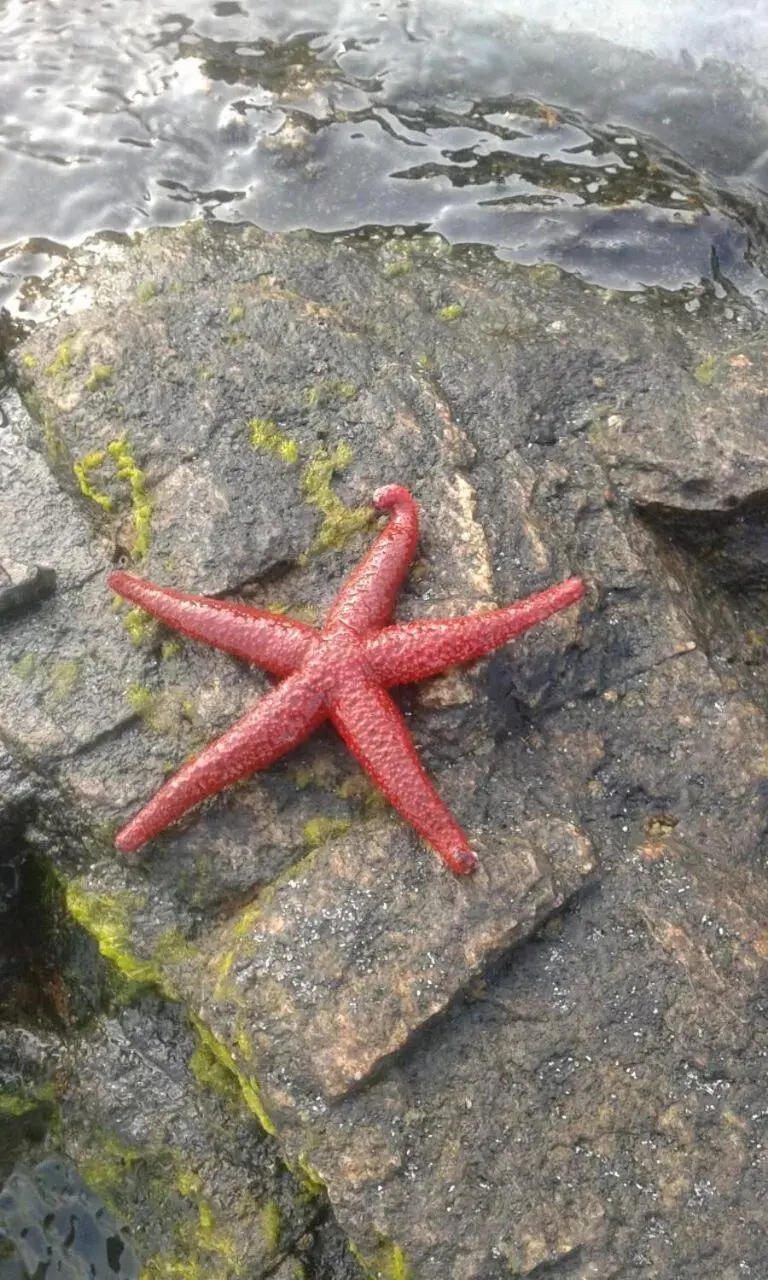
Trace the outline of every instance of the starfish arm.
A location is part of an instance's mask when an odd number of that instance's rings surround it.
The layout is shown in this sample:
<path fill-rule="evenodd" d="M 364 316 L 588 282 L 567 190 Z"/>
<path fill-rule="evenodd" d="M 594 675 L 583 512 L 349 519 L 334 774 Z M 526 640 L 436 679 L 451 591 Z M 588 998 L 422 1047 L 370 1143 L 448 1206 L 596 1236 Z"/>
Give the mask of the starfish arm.
<path fill-rule="evenodd" d="M 317 635 L 314 629 L 300 622 L 248 606 L 189 594 L 170 588 L 162 587 L 122 571 L 116 571 L 109 576 L 108 583 L 112 590 L 180 632 L 263 668 L 274 675 L 285 676 L 296 670 L 307 655 Z"/>
<path fill-rule="evenodd" d="M 126 853 L 133 852 L 203 800 L 256 771 L 267 767 L 309 736 L 327 718 L 328 709 L 323 692 L 317 688 L 314 678 L 302 671 L 284 681 L 262 699 L 226 732 L 178 770 L 139 813 L 118 833 L 115 841 L 117 848 Z"/>
<path fill-rule="evenodd" d="M 333 700 L 330 713 L 332 721 L 343 740 L 389 801 L 431 846 L 454 873 L 461 875 L 471 872 L 477 864 L 476 854 L 471 850 L 465 835 L 436 791 L 415 749 L 402 716 L 385 690 L 361 678 Z"/>
<path fill-rule="evenodd" d="M 365 652 L 373 677 L 385 686 L 415 682 L 431 677 L 456 664 L 475 661 L 503 645 L 517 635 L 579 600 L 584 595 L 584 582 L 578 578 L 570 578 L 559 584 L 503 608 L 459 618 L 429 620 L 391 626 L 365 639 Z"/>
<path fill-rule="evenodd" d="M 360 564 L 350 575 L 339 592 L 326 620 L 326 629 L 336 622 L 341 622 L 358 633 L 383 625 L 391 616 L 399 589 L 406 575 L 418 543 L 419 533 L 419 508 L 407 489 L 397 485 L 388 485 L 374 493 L 373 503 L 376 509 L 392 511 L 388 525 L 380 533 Z"/>

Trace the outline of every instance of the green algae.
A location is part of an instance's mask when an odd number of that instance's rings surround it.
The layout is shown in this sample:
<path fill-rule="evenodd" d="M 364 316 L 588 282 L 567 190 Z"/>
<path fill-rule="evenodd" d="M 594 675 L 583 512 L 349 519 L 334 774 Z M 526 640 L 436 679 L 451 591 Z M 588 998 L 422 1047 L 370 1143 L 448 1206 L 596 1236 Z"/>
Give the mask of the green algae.
<path fill-rule="evenodd" d="M 73 881 L 66 886 L 66 902 L 72 916 L 96 939 L 101 952 L 135 988 L 149 983 L 174 1000 L 177 995 L 160 966 L 194 957 L 197 949 L 176 930 L 170 929 L 157 940 L 151 961 L 141 961 L 132 954 L 129 944 L 131 914 L 145 907 L 143 896 L 124 891 L 111 895 L 90 894 Z M 264 1106 L 258 1079 L 239 1064 L 227 1046 L 193 1013 L 190 1017 L 198 1042 L 189 1060 L 190 1070 L 200 1086 L 221 1096 L 232 1108 L 244 1105 L 268 1135 L 276 1136 L 276 1128 Z M 199 1219 L 187 1243 L 215 1255 L 233 1269 L 238 1261 L 228 1240 L 217 1231 L 210 1206 L 200 1195 L 196 1174 L 183 1173 L 177 1183 L 181 1192 L 197 1204 Z M 91 1166 L 88 1179 L 109 1203 L 110 1186 L 115 1182 L 115 1172 L 121 1174 L 142 1159 L 153 1154 L 106 1143 L 102 1159 Z M 304 1154 L 295 1166 L 287 1165 L 302 1184 L 304 1197 L 312 1201 L 325 1191 L 325 1184 Z M 148 1261 L 145 1276 L 190 1276 L 198 1273 L 182 1269 L 192 1264 L 192 1253 L 187 1249 L 186 1262 L 177 1269 L 172 1257 L 166 1253 Z M 268 1247 L 276 1248 L 282 1226 L 278 1205 L 268 1204 L 262 1212 L 262 1227 Z M 253 1045 L 243 1025 L 236 1025 L 234 1038 L 240 1058 L 247 1062 L 254 1060 Z M 177 1156 L 172 1152 L 173 1162 L 178 1166 Z"/>
<path fill-rule="evenodd" d="M 351 509 L 333 492 L 332 483 L 335 476 L 349 467 L 354 455 L 349 445 L 341 441 L 331 453 L 323 449 L 318 450 L 303 472 L 301 480 L 305 501 L 323 514 L 323 522 L 302 562 L 307 563 L 310 557 L 330 549 L 337 549 L 344 545 L 350 537 L 366 528 L 373 518 L 373 509 L 367 505 Z"/>
<path fill-rule="evenodd" d="M 394 278 L 410 274 L 414 271 L 412 259 L 405 257 L 401 258 L 397 258 L 390 262 L 384 267 L 383 272 L 384 276 L 388 278 Z"/>
<path fill-rule="evenodd" d="M 0 1088 L 0 1165 L 9 1158 L 13 1161 L 13 1152 L 19 1152 L 29 1144 L 42 1142 L 48 1137 L 58 1142 L 61 1130 L 61 1114 L 59 1100 L 53 1082 L 47 1082 L 37 1086 L 25 1085 L 15 1088 Z"/>
<path fill-rule="evenodd" d="M 250 933 L 262 915 L 264 903 L 264 890 L 257 899 L 242 910 L 234 924 L 232 931 L 235 937 L 243 937 Z"/>
<path fill-rule="evenodd" d="M 83 847 L 87 854 L 94 860 L 105 855 L 113 857 L 114 840 L 120 825 L 118 819 L 103 819 L 93 821 L 88 829 L 82 836 Z"/>
<path fill-rule="evenodd" d="M 176 640 L 168 640 L 161 643 L 160 654 L 161 659 L 165 661 L 179 656 L 182 651 L 182 644 Z"/>
<path fill-rule="evenodd" d="M 138 559 L 144 559 L 149 549 L 151 534 L 151 521 L 153 505 L 147 494 L 145 473 L 137 464 L 125 434 L 108 444 L 108 452 L 114 461 L 118 479 L 129 484 L 134 530 L 133 554 Z"/>
<path fill-rule="evenodd" d="M 82 663 L 74 659 L 57 662 L 52 668 L 49 689 L 51 701 L 57 705 L 67 701 L 71 696 L 80 676 Z"/>
<path fill-rule="evenodd" d="M 99 1128 L 94 1137 L 98 1138 L 98 1149 L 86 1154 L 81 1154 L 78 1160 L 78 1169 L 86 1184 L 99 1195 L 113 1212 L 119 1212 L 118 1200 L 127 1180 L 136 1169 L 145 1163 L 148 1154 L 143 1149 L 129 1146 L 112 1133 Z"/>
<path fill-rule="evenodd" d="M 152 616 L 140 608 L 136 606 L 126 610 L 122 614 L 122 621 L 134 646 L 138 647 L 146 641 L 151 643 L 155 640 L 158 629 L 158 623 Z M 124 602 L 118 599 L 119 606 L 122 610 Z"/>
<path fill-rule="evenodd" d="M 28 382 L 20 386 L 19 390 L 22 401 L 29 414 L 40 426 L 47 456 L 52 465 L 69 465 L 69 452 L 65 443 L 61 437 L 54 418 L 46 409 L 39 394 Z"/>
<path fill-rule="evenodd" d="M 552 263 L 540 263 L 531 265 L 528 269 L 528 273 L 533 280 L 540 284 L 548 285 L 553 284 L 559 281 L 561 277 L 561 272 L 557 265 Z"/>
<path fill-rule="evenodd" d="M 306 1196 L 310 1201 L 318 1199 L 327 1192 L 326 1183 L 311 1163 L 306 1153 L 301 1153 L 296 1162 L 295 1166 L 289 1166 L 301 1182 Z"/>
<path fill-rule="evenodd" d="M 310 764 L 298 766 L 292 772 L 293 779 L 298 790 L 305 790 L 310 787 L 315 787 L 328 793 L 337 794 L 337 770 L 329 760 L 322 758 L 317 758 Z"/>
<path fill-rule="evenodd" d="M 256 449 L 270 454 L 279 458 L 284 462 L 291 465 L 297 463 L 299 454 L 297 443 L 281 433 L 273 420 L 255 417 L 248 421 L 252 446 Z"/>
<path fill-rule="evenodd" d="M 214 989 L 214 998 L 218 1001 L 229 999 L 234 1000 L 235 996 L 234 988 L 228 981 L 229 975 L 239 954 L 238 948 L 230 948 L 221 953 L 217 953 L 210 962 L 210 966 L 216 977 L 216 983 Z"/>
<path fill-rule="evenodd" d="M 92 473 L 104 467 L 108 460 L 112 462 L 117 481 L 127 484 L 129 492 L 133 530 L 131 551 L 135 559 L 142 560 L 146 555 L 150 547 L 153 505 L 147 493 L 145 473 L 138 465 L 128 442 L 127 436 L 124 432 L 120 437 L 111 441 L 105 449 L 93 451 L 73 463 L 73 469 L 82 494 L 108 512 L 115 506 L 113 497 L 97 488 L 91 479 Z M 109 366 L 96 366 L 104 370 Z"/>
<path fill-rule="evenodd" d="M 51 363 L 46 367 L 45 371 L 46 375 L 50 376 L 65 375 L 69 370 L 72 363 L 72 349 L 69 342 L 64 342 L 58 347 L 56 355 Z"/>
<path fill-rule="evenodd" d="M 201 1087 L 221 1097 L 232 1107 L 242 1106 L 242 1097 L 238 1082 L 230 1067 L 225 1065 L 208 1044 L 200 1039 L 189 1060 L 190 1070 Z"/>
<path fill-rule="evenodd" d="M 23 681 L 28 682 L 33 678 L 37 670 L 37 659 L 34 653 L 28 652 L 23 654 L 12 663 L 12 668 L 17 677 Z"/>
<path fill-rule="evenodd" d="M 133 894 L 126 890 L 110 895 L 94 894 L 85 890 L 74 880 L 65 885 L 65 899 L 68 912 L 96 941 L 102 955 L 113 963 L 130 982 L 138 984 L 153 984 L 168 992 L 169 988 L 155 962 L 140 959 L 134 955 L 130 947 L 130 929 L 131 913 L 143 909 L 144 901 L 143 896 Z"/>
<path fill-rule="evenodd" d="M 39 421 L 41 426 L 46 452 L 51 463 L 62 465 L 68 463 L 70 455 L 67 446 L 61 437 L 53 417 L 45 412 L 39 415 Z"/>
<path fill-rule="evenodd" d="M 382 1236 L 378 1246 L 373 1254 L 367 1255 L 354 1245 L 350 1244 L 350 1251 L 371 1276 L 379 1280 L 413 1280 L 413 1274 L 403 1249 L 394 1242 Z"/>
<path fill-rule="evenodd" d="M 240 303 L 235 303 L 230 308 L 228 314 L 228 323 L 233 324 L 238 323 L 244 320 L 246 315 L 246 309 L 244 305 Z"/>
<path fill-rule="evenodd" d="M 156 733 L 178 741 L 186 729 L 196 723 L 196 716 L 194 704 L 188 695 L 179 690 L 153 691 L 139 683 L 132 683 L 126 693 L 126 700 L 131 709 L 149 729 Z"/>
<path fill-rule="evenodd" d="M 35 1090 L 26 1089 L 14 1090 L 0 1089 L 0 1118 L 5 1117 L 19 1118 L 38 1110 L 42 1107 L 49 1108 L 58 1106 L 58 1101 L 52 1084 L 48 1083 Z"/>
<path fill-rule="evenodd" d="M 306 389 L 305 396 L 307 404 L 314 407 L 330 399 L 347 400 L 353 399 L 358 394 L 358 388 L 352 382 L 337 380 L 328 380 Z"/>
<path fill-rule="evenodd" d="M 168 1145 L 129 1146 L 111 1132 L 100 1130 L 94 1136 L 98 1142 L 98 1149 L 81 1157 L 78 1164 L 82 1176 L 118 1217 L 130 1219 L 138 1204 L 149 1208 L 157 1226 L 173 1242 L 145 1260 L 140 1280 L 207 1280 L 212 1275 L 223 1280 L 233 1280 L 243 1274 L 244 1256 L 234 1238 L 219 1227 L 202 1175 L 190 1164 L 187 1152 Z"/>
<path fill-rule="evenodd" d="M 340 837 L 348 833 L 352 825 L 350 819 L 339 819 L 323 816 L 319 816 L 306 822 L 304 828 L 304 837 L 305 847 L 309 850 L 317 849 L 329 841 Z"/>
<path fill-rule="evenodd" d="M 172 926 L 160 933 L 154 944 L 152 954 L 153 960 L 163 967 L 180 964 L 186 961 L 194 960 L 199 956 L 198 948 L 183 935 L 180 929 Z"/>
<path fill-rule="evenodd" d="M 88 377 L 84 383 L 84 389 L 91 392 L 112 381 L 113 369 L 112 365 L 97 363 L 92 366 Z"/>
<path fill-rule="evenodd" d="M 411 1273 L 405 1254 L 401 1247 L 394 1243 L 390 1244 L 390 1255 L 389 1262 L 392 1280 L 408 1280 Z"/>
<path fill-rule="evenodd" d="M 383 1247 L 383 1267 L 380 1262 L 382 1271 L 387 1280 L 409 1280 L 412 1274 L 402 1247 L 393 1242 L 387 1242 Z"/>
<path fill-rule="evenodd" d="M 200 1173 L 189 1165 L 186 1154 L 168 1147 L 129 1148 L 111 1134 L 100 1137 L 98 1153 L 80 1162 L 84 1178 L 102 1195 L 106 1203 L 125 1216 L 127 1207 L 123 1201 L 127 1180 L 141 1179 L 148 1202 L 162 1207 L 164 1216 L 172 1213 L 175 1244 L 147 1259 L 141 1277 L 146 1280 L 177 1277 L 181 1280 L 205 1280 L 212 1275 L 235 1278 L 243 1273 L 245 1259 L 235 1237 L 220 1227 Z M 128 947 L 131 913 L 144 907 L 144 898 L 126 891 L 112 895 L 89 894 L 74 882 L 67 886 L 67 904 L 74 918 L 96 938 L 101 952 L 135 983 L 151 983 L 173 999 L 174 991 L 160 972 L 160 965 L 193 957 L 197 950 L 176 930 L 170 929 L 157 940 L 151 962 L 138 961 Z M 276 1130 L 262 1103 L 258 1081 L 239 1067 L 229 1050 L 195 1015 L 190 1016 L 198 1041 L 188 1063 L 199 1086 L 223 1097 L 232 1108 L 245 1106 L 267 1133 L 274 1135 Z M 267 1249 L 277 1250 L 283 1225 L 278 1204 L 269 1202 L 261 1207 L 261 1223 Z M 238 1216 L 251 1222 L 260 1212 L 257 1200 L 244 1195 L 238 1203 Z M 238 1049 L 246 1059 L 253 1058 L 253 1048 L 242 1026 L 237 1035 Z M 175 1210 L 172 1190 L 187 1201 L 192 1215 L 180 1216 Z"/>
<path fill-rule="evenodd" d="M 174 927 L 166 929 L 156 938 L 150 959 L 141 959 L 133 951 L 131 941 L 131 916 L 145 908 L 145 897 L 123 890 L 113 894 L 96 894 L 84 889 L 76 880 L 64 885 L 66 907 L 73 919 L 94 938 L 102 955 L 113 964 L 124 985 L 117 994 L 119 1004 L 129 1004 L 143 986 L 152 985 L 170 999 L 177 999 L 177 990 L 168 972 L 171 967 L 195 959 L 198 950 Z"/>
<path fill-rule="evenodd" d="M 127 1174 L 146 1159 L 147 1154 L 143 1149 L 128 1146 L 113 1133 L 99 1129 L 98 1136 L 99 1143 L 98 1150 L 86 1155 L 81 1155 L 78 1161 L 78 1168 L 85 1182 L 105 1200 L 111 1208 L 117 1209 L 114 1194 L 125 1180 Z"/>
<path fill-rule="evenodd" d="M 149 278 L 141 283 L 137 291 L 137 301 L 143 305 L 151 301 L 157 296 L 158 290 L 156 282 Z"/>
<path fill-rule="evenodd" d="M 194 1171 L 180 1168 L 176 1179 L 179 1192 L 190 1204 L 197 1218 L 190 1223 L 180 1223 L 177 1227 L 176 1234 L 179 1252 L 171 1264 L 179 1269 L 174 1273 L 185 1278 L 196 1272 L 189 1269 L 203 1266 L 198 1260 L 201 1253 L 210 1255 L 216 1259 L 217 1275 L 222 1274 L 218 1269 L 223 1264 L 226 1269 L 225 1275 L 234 1277 L 242 1274 L 243 1258 L 231 1236 L 217 1226 L 214 1212 L 210 1202 L 204 1195 L 202 1178 Z M 201 1277 L 210 1275 L 210 1269 L 198 1271 Z M 166 1269 L 158 1274 L 164 1275 L 173 1274 L 168 1272 L 166 1263 Z"/>
<path fill-rule="evenodd" d="M 463 314 L 464 308 L 462 304 L 457 303 L 453 303 L 440 308 L 437 313 L 437 318 L 443 322 L 452 322 L 456 320 Z"/>
<path fill-rule="evenodd" d="M 239 1016 L 233 1031 L 233 1040 L 244 1060 L 249 1062 L 254 1058 L 254 1052 L 252 1043 L 248 1033 Z"/>
<path fill-rule="evenodd" d="M 239 1086 L 240 1094 L 247 1108 L 255 1117 L 266 1132 L 272 1136 L 276 1136 L 276 1128 L 268 1114 L 261 1099 L 260 1087 L 255 1077 L 247 1075 L 242 1071 L 231 1053 L 223 1043 L 200 1019 L 193 1014 L 191 1019 L 200 1041 L 218 1061 L 225 1070 L 229 1072 Z"/>
<path fill-rule="evenodd" d="M 144 907 L 143 897 L 125 891 L 112 895 L 98 895 L 85 892 L 74 881 L 66 886 L 67 906 L 71 914 L 96 940 L 100 950 L 130 982 L 137 985 L 151 984 L 171 998 L 177 998 L 174 988 L 162 970 L 162 966 L 196 957 L 196 948 L 175 929 L 169 929 L 157 939 L 151 961 L 142 961 L 132 954 L 129 943 L 131 913 Z M 215 1092 L 233 1104 L 244 1105 L 266 1132 L 274 1136 L 276 1130 L 262 1103 L 258 1081 L 240 1069 L 229 1050 L 199 1019 L 190 1015 L 199 1041 L 189 1061 L 191 1071 L 200 1085 Z M 201 1200 L 198 1224 L 194 1236 L 196 1246 L 218 1254 L 232 1262 L 229 1247 L 215 1231 L 212 1214 Z M 252 1057 L 252 1048 L 242 1028 L 238 1041 L 240 1050 L 247 1049 L 245 1056 Z M 194 1183 L 185 1183 L 184 1195 L 191 1191 Z M 105 1178 L 97 1176 L 95 1180 L 100 1186 L 105 1186 Z M 121 1148 L 118 1153 L 122 1159 L 125 1153 Z M 151 1271 L 147 1274 L 167 1274 Z"/>
<path fill-rule="evenodd" d="M 360 799 L 364 800 L 373 788 L 366 776 L 361 773 L 352 773 L 340 783 L 336 789 L 336 794 L 343 799 Z"/>
<path fill-rule="evenodd" d="M 265 1245 L 269 1252 L 274 1253 L 278 1251 L 283 1228 L 282 1214 L 279 1206 L 276 1201 L 270 1200 L 263 1206 L 260 1216 L 261 1227 Z"/>
<path fill-rule="evenodd" d="M 302 471 L 301 486 L 305 501 L 324 516 L 321 526 L 308 551 L 298 561 L 305 567 L 313 556 L 328 550 L 340 548 L 356 533 L 367 527 L 373 518 L 373 509 L 367 506 L 349 508 L 333 490 L 332 483 L 336 475 L 345 471 L 350 465 L 354 455 L 349 445 L 341 440 L 331 452 L 322 448 L 318 449 Z M 287 464 L 295 464 L 300 457 L 297 443 L 281 432 L 272 419 L 254 418 L 247 423 L 251 433 L 251 443 L 254 448 L 278 457 Z M 344 389 L 337 393 L 349 398 L 358 390 L 351 384 L 331 383 L 322 385 Z"/>
<path fill-rule="evenodd" d="M 50 704 L 56 706 L 67 701 L 73 692 L 81 673 L 82 661 L 74 659 L 59 661 L 48 667 L 41 664 L 34 653 L 29 652 L 23 654 L 11 664 L 16 677 L 27 683 L 38 677 L 48 695 Z"/>
<path fill-rule="evenodd" d="M 369 779 L 363 772 L 357 772 L 347 777 L 336 789 L 336 793 L 341 799 L 355 801 L 362 805 L 364 810 L 369 810 L 387 805 L 385 799 L 381 792 Z"/>
<path fill-rule="evenodd" d="M 100 468 L 107 457 L 106 450 L 95 450 L 73 463 L 73 471 L 78 481 L 80 492 L 86 497 L 107 511 L 112 511 L 113 501 L 110 495 L 101 492 L 92 484 L 90 478 L 91 472 Z"/>
<path fill-rule="evenodd" d="M 717 373 L 718 363 L 717 357 L 713 354 L 708 354 L 701 361 L 694 371 L 694 377 L 701 385 L 708 386 L 712 383 Z"/>
<path fill-rule="evenodd" d="M 0 1116 L 11 1116 L 18 1117 L 23 1115 L 34 1109 L 36 1105 L 34 1101 L 11 1094 L 10 1095 L 0 1091 Z"/>

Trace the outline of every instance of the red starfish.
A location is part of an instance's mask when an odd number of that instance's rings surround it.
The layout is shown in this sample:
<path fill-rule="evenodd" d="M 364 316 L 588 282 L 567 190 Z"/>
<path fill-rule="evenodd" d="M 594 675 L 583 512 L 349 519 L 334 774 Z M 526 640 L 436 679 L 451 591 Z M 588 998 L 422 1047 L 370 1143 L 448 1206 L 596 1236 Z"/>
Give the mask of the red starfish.
<path fill-rule="evenodd" d="M 479 659 L 545 618 L 581 599 L 585 584 L 576 577 L 503 608 L 465 617 L 387 625 L 419 539 L 418 504 L 404 487 L 389 484 L 373 495 L 375 508 L 392 512 L 390 521 L 338 593 L 322 630 L 254 607 L 181 593 L 118 571 L 110 575 L 109 584 L 114 591 L 182 633 L 260 666 L 283 680 L 233 726 L 177 772 L 118 834 L 115 845 L 124 852 L 133 852 L 204 799 L 260 769 L 264 769 L 308 737 L 327 717 L 385 796 L 456 874 L 470 873 L 478 863 L 466 837 L 435 790 L 417 754 L 401 715 L 385 689 L 425 679 L 454 665 Z"/>

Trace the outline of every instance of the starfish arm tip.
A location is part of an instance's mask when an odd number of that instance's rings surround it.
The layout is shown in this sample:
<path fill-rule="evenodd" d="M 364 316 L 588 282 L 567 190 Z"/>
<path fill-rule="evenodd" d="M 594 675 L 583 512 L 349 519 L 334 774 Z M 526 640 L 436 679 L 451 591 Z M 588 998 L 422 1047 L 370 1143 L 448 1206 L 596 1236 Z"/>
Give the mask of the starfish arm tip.
<path fill-rule="evenodd" d="M 130 831 L 132 824 L 130 824 L 119 831 L 115 838 L 114 844 L 119 851 L 125 854 L 130 854 L 136 852 L 145 841 Z"/>
<path fill-rule="evenodd" d="M 121 594 L 120 588 L 128 578 L 133 577 L 120 570 L 116 570 L 109 573 L 107 580 L 108 587 L 118 594 Z"/>
<path fill-rule="evenodd" d="M 467 875 L 472 873 L 480 863 L 477 855 L 472 849 L 456 849 L 446 856 L 445 860 L 450 869 L 457 875 Z"/>
<path fill-rule="evenodd" d="M 408 489 L 403 486 L 393 483 L 378 488 L 373 495 L 373 506 L 378 510 L 389 510 L 399 505 L 414 504 L 414 500 Z"/>

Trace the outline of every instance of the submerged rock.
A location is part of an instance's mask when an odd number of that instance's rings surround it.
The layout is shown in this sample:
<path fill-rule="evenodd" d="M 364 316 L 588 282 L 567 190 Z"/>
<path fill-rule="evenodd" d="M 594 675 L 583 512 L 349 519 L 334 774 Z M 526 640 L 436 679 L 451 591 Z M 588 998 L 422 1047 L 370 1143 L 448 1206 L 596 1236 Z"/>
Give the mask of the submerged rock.
<path fill-rule="evenodd" d="M 29 1173 L 14 1172 L 0 1191 L 0 1233 L 15 1245 L 25 1270 L 17 1275 L 55 1274 L 69 1280 L 112 1274 L 119 1280 L 139 1280 L 140 1265 L 133 1249 L 104 1203 L 86 1186 L 73 1167 L 60 1159 L 47 1159 Z"/>
<path fill-rule="evenodd" d="M 5 395 L 7 482 L 0 487 L 0 558 L 50 564 L 60 589 L 30 613 L 4 621 L 0 663 L 0 738 L 34 773 L 41 811 L 26 834 L 64 876 L 69 909 L 122 972 L 190 1008 L 208 1052 L 311 1188 L 325 1186 L 339 1221 L 372 1274 L 433 1280 L 493 1280 L 555 1268 L 567 1276 L 729 1277 L 763 1269 L 768 1252 L 760 1179 L 766 942 L 766 699 L 764 323 L 744 308 L 710 299 L 694 315 L 651 293 L 627 299 L 419 239 L 346 244 L 192 225 L 77 258 L 59 282 L 84 308 L 36 330 L 14 352 L 17 393 Z M 423 505 L 422 553 L 400 598 L 398 617 L 436 616 L 509 600 L 577 571 L 589 580 L 588 600 L 479 666 L 400 695 L 429 770 L 481 852 L 481 872 L 460 885 L 375 796 L 330 732 L 208 805 L 131 861 L 112 850 L 113 831 L 191 751 L 223 729 L 269 686 L 260 672 L 165 632 L 136 611 L 113 607 L 104 580 L 114 562 L 187 590 L 241 597 L 317 621 L 373 533 L 366 504 L 380 483 L 406 483 Z"/>

